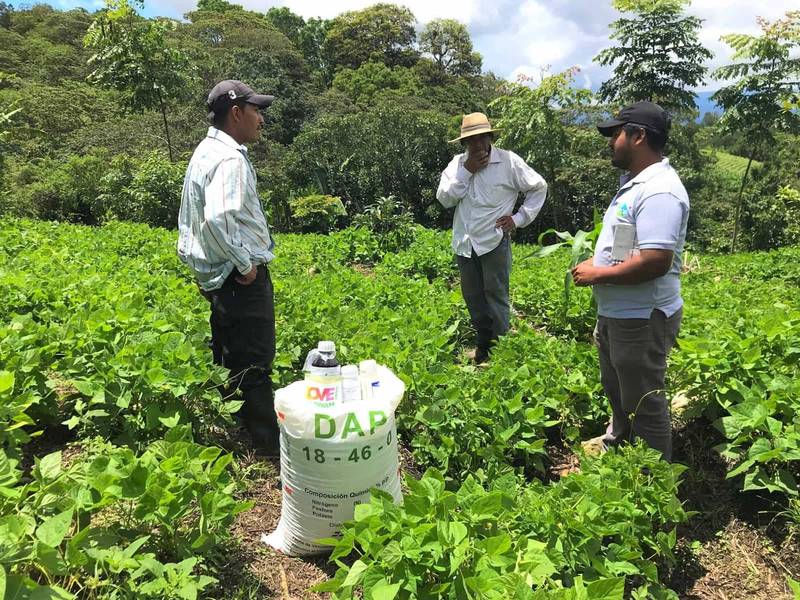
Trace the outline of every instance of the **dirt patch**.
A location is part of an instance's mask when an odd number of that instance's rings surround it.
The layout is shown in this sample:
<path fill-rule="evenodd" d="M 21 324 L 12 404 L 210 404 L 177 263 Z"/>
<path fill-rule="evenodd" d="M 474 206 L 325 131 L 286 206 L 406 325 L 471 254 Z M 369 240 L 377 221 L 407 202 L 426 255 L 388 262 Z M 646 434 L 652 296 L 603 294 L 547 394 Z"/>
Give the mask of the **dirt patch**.
<path fill-rule="evenodd" d="M 369 278 L 373 278 L 375 276 L 374 269 L 373 265 L 364 264 L 360 263 L 354 263 L 350 265 L 352 269 L 362 275 Z"/>
<path fill-rule="evenodd" d="M 686 509 L 698 512 L 689 521 L 678 528 L 679 539 L 676 551 L 679 561 L 667 584 L 686 600 L 712 599 L 727 600 L 791 600 L 793 596 L 786 582 L 787 576 L 797 579 L 800 574 L 800 548 L 783 523 L 776 515 L 779 509 L 775 498 L 740 491 L 738 481 L 726 479 L 727 465 L 712 448 L 721 441 L 720 435 L 706 419 L 699 418 L 677 428 L 674 437 L 674 460 L 689 467 L 683 475 L 680 495 Z"/>
<path fill-rule="evenodd" d="M 47 372 L 47 376 L 50 385 L 53 391 L 59 399 L 66 397 L 75 395 L 80 393 L 71 380 L 66 378 L 60 373 L 51 370 Z"/>
<path fill-rule="evenodd" d="M 567 475 L 580 472 L 580 457 L 569 447 L 562 443 L 560 444 L 551 444 L 546 447 L 547 458 L 546 467 L 546 481 L 554 482 Z"/>
<path fill-rule="evenodd" d="M 408 474 L 416 479 L 420 479 L 423 476 L 425 469 L 416 463 L 411 450 L 406 446 L 400 443 L 398 446 L 400 469 L 403 474 Z M 405 487 L 403 491 L 405 492 Z"/>
<path fill-rule="evenodd" d="M 309 591 L 313 585 L 329 579 L 335 572 L 337 566 L 328 564 L 327 558 L 291 558 L 275 551 L 260 541 L 261 535 L 272 531 L 279 521 L 281 509 L 281 495 L 279 473 L 279 458 L 261 459 L 254 455 L 241 457 L 240 463 L 248 472 L 248 488 L 242 499 L 254 502 L 254 508 L 237 516 L 232 529 L 235 542 L 226 555 L 227 561 L 221 569 L 216 597 L 293 600 L 300 599 L 319 599 L 328 598 L 329 594 L 319 594 Z"/>
<path fill-rule="evenodd" d="M 791 544 L 776 548 L 763 532 L 734 518 L 719 532 L 716 540 L 704 544 L 695 551 L 698 577 L 690 588 L 683 591 L 679 597 L 688 600 L 704 599 L 737 600 L 753 599 L 774 600 L 783 599 L 790 600 L 794 597 L 786 582 L 788 577 L 797 577 L 797 559 L 799 548 Z"/>
<path fill-rule="evenodd" d="M 27 474 L 35 463 L 35 458 L 40 458 L 57 451 L 62 451 L 62 464 L 66 467 L 74 461 L 75 457 L 81 453 L 80 447 L 67 445 L 74 439 L 74 432 L 63 425 L 53 425 L 45 428 L 40 435 L 35 436 L 21 448 L 21 457 L 20 468 Z"/>

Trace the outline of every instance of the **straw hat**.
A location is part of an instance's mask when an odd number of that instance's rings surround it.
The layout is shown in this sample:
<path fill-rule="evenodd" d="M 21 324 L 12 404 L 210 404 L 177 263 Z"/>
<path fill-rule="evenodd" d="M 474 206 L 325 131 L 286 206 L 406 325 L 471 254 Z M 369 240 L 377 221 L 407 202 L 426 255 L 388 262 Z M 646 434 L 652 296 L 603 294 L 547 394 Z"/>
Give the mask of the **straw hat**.
<path fill-rule="evenodd" d="M 488 119 L 484 113 L 475 112 L 463 116 L 461 127 L 461 136 L 448 142 L 453 144 L 466 138 L 486 133 L 491 133 L 500 130 L 492 128 Z"/>

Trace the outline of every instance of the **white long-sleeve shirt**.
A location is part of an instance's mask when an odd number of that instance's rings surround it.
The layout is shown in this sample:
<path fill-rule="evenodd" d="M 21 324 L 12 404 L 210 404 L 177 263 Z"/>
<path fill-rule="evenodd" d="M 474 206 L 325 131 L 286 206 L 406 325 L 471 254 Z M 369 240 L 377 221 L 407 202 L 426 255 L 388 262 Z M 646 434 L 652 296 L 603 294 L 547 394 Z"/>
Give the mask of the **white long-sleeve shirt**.
<path fill-rule="evenodd" d="M 209 291 L 219 288 L 235 267 L 242 274 L 248 273 L 254 264 L 267 263 L 274 258 L 272 251 L 274 245 L 256 188 L 256 175 L 247 155 L 247 149 L 222 130 L 210 127 L 206 138 L 197 147 L 191 159 L 185 176 L 178 222 L 179 234 L 177 248 L 180 259 L 190 267 L 202 289 Z"/>
<path fill-rule="evenodd" d="M 471 257 L 473 248 L 479 257 L 498 247 L 504 233 L 495 224 L 499 217 L 511 214 L 519 193 L 526 194 L 523 203 L 512 218 L 518 228 L 526 227 L 536 218 L 544 203 L 547 192 L 547 184 L 539 174 L 526 164 L 524 160 L 513 152 L 492 146 L 488 166 L 473 174 L 464 166 L 467 156 L 465 152 L 454 157 L 442 174 L 437 192 L 437 199 L 445 208 L 456 207 L 453 224 L 452 248 L 457 255 Z"/>

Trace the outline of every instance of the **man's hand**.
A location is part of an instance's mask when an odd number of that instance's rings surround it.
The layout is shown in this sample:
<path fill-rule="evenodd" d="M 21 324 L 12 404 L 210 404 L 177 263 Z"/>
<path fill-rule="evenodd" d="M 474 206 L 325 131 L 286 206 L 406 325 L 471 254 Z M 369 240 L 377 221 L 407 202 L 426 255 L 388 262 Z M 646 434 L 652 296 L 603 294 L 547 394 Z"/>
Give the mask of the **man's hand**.
<path fill-rule="evenodd" d="M 581 287 L 594 285 L 597 282 L 598 268 L 594 266 L 592 258 L 589 258 L 575 266 L 571 271 L 573 280 L 576 286 Z"/>
<path fill-rule="evenodd" d="M 465 168 L 473 174 L 487 166 L 489 163 L 490 152 L 482 151 L 474 154 L 469 153 L 468 157 L 464 164 Z"/>
<path fill-rule="evenodd" d="M 244 275 L 240 275 L 235 277 L 235 281 L 240 284 L 247 286 L 251 284 L 255 281 L 257 274 L 257 265 L 252 264 L 250 270 Z"/>
<path fill-rule="evenodd" d="M 203 289 L 200 285 L 198 281 L 195 281 L 196 285 L 197 285 L 198 291 L 203 298 L 210 302 L 211 302 L 213 297 L 211 292 L 209 292 Z"/>
<path fill-rule="evenodd" d="M 516 229 L 516 224 L 511 216 L 506 215 L 502 216 L 496 220 L 496 227 L 497 227 L 503 230 L 503 232 L 508 234 L 513 233 Z"/>

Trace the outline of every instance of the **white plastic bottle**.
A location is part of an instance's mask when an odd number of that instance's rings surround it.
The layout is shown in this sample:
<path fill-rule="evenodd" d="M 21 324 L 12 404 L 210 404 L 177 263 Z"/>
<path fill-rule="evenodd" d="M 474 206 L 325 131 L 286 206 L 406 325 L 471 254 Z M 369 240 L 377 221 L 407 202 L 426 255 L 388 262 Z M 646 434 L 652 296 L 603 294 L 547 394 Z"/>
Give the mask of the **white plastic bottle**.
<path fill-rule="evenodd" d="M 359 402 L 362 398 L 362 389 L 359 377 L 359 368 L 355 365 L 345 365 L 341 368 L 342 380 L 342 389 L 343 387 L 342 400 L 344 403 L 353 402 Z"/>
<path fill-rule="evenodd" d="M 377 368 L 377 364 L 375 360 L 368 359 L 360 362 L 359 366 L 361 386 L 361 396 L 363 400 L 372 400 L 377 389 L 380 385 Z"/>

